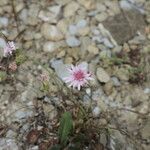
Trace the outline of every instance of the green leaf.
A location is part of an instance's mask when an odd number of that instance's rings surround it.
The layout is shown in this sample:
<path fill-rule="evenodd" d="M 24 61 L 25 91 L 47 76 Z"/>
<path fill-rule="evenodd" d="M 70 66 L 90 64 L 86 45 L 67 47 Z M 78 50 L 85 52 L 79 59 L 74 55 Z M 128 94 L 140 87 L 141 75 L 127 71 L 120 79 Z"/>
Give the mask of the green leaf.
<path fill-rule="evenodd" d="M 7 77 L 7 73 L 4 71 L 0 71 L 0 82 L 4 81 Z"/>
<path fill-rule="evenodd" d="M 62 116 L 60 122 L 59 132 L 58 130 L 60 141 L 62 145 L 66 145 L 66 142 L 67 144 L 69 134 L 72 132 L 73 126 L 73 122 L 72 117 L 70 112 L 65 112 Z"/>

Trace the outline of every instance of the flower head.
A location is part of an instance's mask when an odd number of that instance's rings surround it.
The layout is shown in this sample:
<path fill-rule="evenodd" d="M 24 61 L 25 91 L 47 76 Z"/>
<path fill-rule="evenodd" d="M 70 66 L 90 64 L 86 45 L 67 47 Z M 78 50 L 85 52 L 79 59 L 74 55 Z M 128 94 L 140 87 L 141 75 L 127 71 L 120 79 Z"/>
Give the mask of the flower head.
<path fill-rule="evenodd" d="M 9 64 L 9 69 L 12 71 L 16 71 L 17 70 L 17 66 L 16 62 L 13 62 Z"/>
<path fill-rule="evenodd" d="M 47 73 L 43 73 L 38 76 L 38 80 L 42 81 L 40 82 L 45 82 L 49 80 L 49 77 Z"/>
<path fill-rule="evenodd" d="M 12 52 L 16 50 L 14 42 L 8 42 L 4 48 L 4 57 L 7 57 L 8 55 L 12 55 Z"/>
<path fill-rule="evenodd" d="M 78 90 L 80 90 L 82 86 L 83 86 L 88 83 L 88 80 L 93 80 L 93 78 L 91 76 L 92 74 L 88 72 L 85 68 L 80 65 L 74 66 L 73 65 L 69 68 L 68 69 L 68 70 L 70 74 L 69 76 L 64 78 L 64 81 L 67 83 L 69 83 L 69 86 L 73 86 L 73 88 L 77 87 Z"/>

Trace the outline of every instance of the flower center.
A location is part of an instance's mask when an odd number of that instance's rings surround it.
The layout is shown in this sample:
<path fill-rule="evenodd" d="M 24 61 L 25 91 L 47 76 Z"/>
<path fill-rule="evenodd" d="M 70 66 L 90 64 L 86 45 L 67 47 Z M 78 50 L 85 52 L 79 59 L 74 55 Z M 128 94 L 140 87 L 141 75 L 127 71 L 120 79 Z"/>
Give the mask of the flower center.
<path fill-rule="evenodd" d="M 74 76 L 75 80 L 83 80 L 85 76 L 84 77 L 84 72 L 80 70 L 79 71 L 74 73 Z"/>

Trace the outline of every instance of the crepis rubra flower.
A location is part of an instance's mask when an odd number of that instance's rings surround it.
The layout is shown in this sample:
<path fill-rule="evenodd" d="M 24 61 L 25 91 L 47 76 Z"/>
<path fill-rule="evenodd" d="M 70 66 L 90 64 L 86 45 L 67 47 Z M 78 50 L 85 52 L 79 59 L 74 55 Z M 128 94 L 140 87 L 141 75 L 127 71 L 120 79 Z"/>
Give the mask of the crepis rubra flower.
<path fill-rule="evenodd" d="M 70 87 L 73 86 L 73 88 L 78 88 L 76 89 L 80 90 L 82 86 L 86 85 L 88 82 L 88 80 L 93 80 L 92 75 L 92 74 L 85 69 L 82 65 L 78 65 L 74 66 L 72 64 L 70 68 L 68 68 L 69 74 L 69 76 L 64 78 L 64 80 L 67 84 L 68 82 Z"/>
<path fill-rule="evenodd" d="M 17 66 L 16 62 L 13 62 L 9 64 L 9 69 L 12 71 L 16 71 L 17 70 Z"/>
<path fill-rule="evenodd" d="M 47 82 L 49 79 L 49 77 L 47 73 L 43 73 L 38 76 L 38 80 L 42 82 Z"/>
<path fill-rule="evenodd" d="M 12 40 L 11 42 L 9 41 L 4 48 L 4 52 L 3 56 L 6 57 L 9 55 L 12 55 L 13 51 L 17 50 L 16 49 L 14 42 Z"/>

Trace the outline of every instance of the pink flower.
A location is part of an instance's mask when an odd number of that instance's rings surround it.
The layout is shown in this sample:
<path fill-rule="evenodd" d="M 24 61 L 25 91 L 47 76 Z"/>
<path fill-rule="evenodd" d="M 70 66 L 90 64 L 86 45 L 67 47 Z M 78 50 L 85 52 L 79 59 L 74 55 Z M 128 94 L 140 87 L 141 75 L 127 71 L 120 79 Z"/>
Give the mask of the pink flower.
<path fill-rule="evenodd" d="M 47 73 L 43 73 L 39 75 L 38 80 L 40 80 L 42 82 L 48 81 L 49 79 L 49 77 Z"/>
<path fill-rule="evenodd" d="M 5 48 L 4 46 L 4 57 L 7 57 L 8 55 L 12 55 L 12 52 L 16 50 L 14 42 L 8 42 L 6 46 Z"/>
<path fill-rule="evenodd" d="M 15 51 L 16 49 L 14 42 L 12 41 L 10 42 L 9 40 L 8 44 L 12 51 Z"/>
<path fill-rule="evenodd" d="M 69 76 L 64 78 L 64 81 L 67 83 L 71 83 L 69 84 L 70 88 L 72 85 L 74 89 L 76 86 L 78 90 L 80 90 L 82 86 L 83 86 L 88 83 L 88 80 L 93 80 L 92 76 L 91 78 L 92 74 L 88 72 L 87 72 L 85 68 L 84 69 L 81 65 L 73 66 L 73 65 L 69 68 L 68 69 L 70 74 Z"/>
<path fill-rule="evenodd" d="M 17 70 L 17 66 L 16 62 L 13 62 L 9 64 L 9 69 L 12 71 L 16 71 Z"/>

